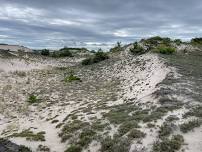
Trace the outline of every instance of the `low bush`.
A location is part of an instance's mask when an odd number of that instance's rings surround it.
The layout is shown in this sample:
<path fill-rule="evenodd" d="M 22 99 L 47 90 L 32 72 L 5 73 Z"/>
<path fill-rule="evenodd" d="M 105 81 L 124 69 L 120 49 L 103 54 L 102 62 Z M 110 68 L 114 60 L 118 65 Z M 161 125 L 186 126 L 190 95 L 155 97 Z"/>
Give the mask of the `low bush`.
<path fill-rule="evenodd" d="M 115 137 L 112 139 L 111 137 L 108 137 L 104 138 L 101 142 L 101 152 L 128 152 L 130 147 L 130 143 L 128 139 L 126 138 L 119 138 Z"/>
<path fill-rule="evenodd" d="M 202 106 L 199 106 L 195 107 L 183 115 L 184 118 L 191 117 L 189 116 L 193 116 L 197 117 L 202 118 Z"/>
<path fill-rule="evenodd" d="M 32 103 L 30 104 L 37 103 L 39 100 L 36 95 L 32 94 L 31 94 L 28 99 L 27 102 Z"/>
<path fill-rule="evenodd" d="M 193 38 L 192 40 L 191 38 L 191 43 L 194 44 L 200 44 L 198 45 L 202 44 L 202 38 Z"/>
<path fill-rule="evenodd" d="M 73 57 L 72 52 L 71 53 L 70 49 L 65 47 L 65 48 L 60 49 L 58 52 L 58 57 Z"/>
<path fill-rule="evenodd" d="M 166 123 L 164 123 L 160 128 L 159 132 L 159 136 L 160 138 L 169 136 L 171 134 L 172 130 L 171 125 L 170 125 Z"/>
<path fill-rule="evenodd" d="M 29 130 L 25 130 L 19 133 L 15 133 L 9 137 L 22 137 L 27 139 L 25 140 L 34 141 L 45 141 L 45 135 L 44 137 L 45 132 L 40 132 L 36 133 L 36 134 Z"/>
<path fill-rule="evenodd" d="M 64 151 L 67 152 L 81 152 L 82 151 L 82 147 L 78 145 L 72 145 L 66 150 Z"/>
<path fill-rule="evenodd" d="M 132 129 L 135 128 L 139 128 L 139 126 L 137 122 L 133 121 L 128 121 L 130 122 L 126 122 L 121 125 L 120 126 L 118 130 L 120 136 L 122 136 L 128 132 Z"/>
<path fill-rule="evenodd" d="M 109 58 L 110 57 L 106 54 L 108 53 L 106 53 L 101 50 L 100 50 L 93 55 L 93 56 L 83 60 L 82 63 L 82 65 L 89 65 L 100 62 Z"/>
<path fill-rule="evenodd" d="M 163 44 L 169 46 L 171 42 L 171 39 L 169 38 L 164 38 L 159 36 L 155 36 L 155 37 L 148 38 L 148 39 L 142 41 L 151 46 L 156 46 L 160 44 Z"/>
<path fill-rule="evenodd" d="M 161 45 L 157 47 L 157 52 L 158 52 L 162 54 L 172 54 L 177 51 L 176 50 L 174 47 L 170 47 L 163 45 Z"/>
<path fill-rule="evenodd" d="M 197 127 L 200 127 L 201 123 L 202 125 L 201 120 L 200 122 L 197 118 L 196 120 L 192 120 L 188 122 L 184 123 L 180 125 L 180 130 L 184 133 L 186 133 L 192 130 Z"/>
<path fill-rule="evenodd" d="M 41 51 L 41 55 L 48 56 L 50 55 L 50 51 L 48 49 L 44 49 L 42 50 Z"/>
<path fill-rule="evenodd" d="M 179 150 L 180 150 L 181 147 L 184 142 L 183 136 L 179 135 L 173 135 L 171 139 L 165 138 L 154 143 L 152 151 L 155 152 L 175 152 Z"/>
<path fill-rule="evenodd" d="M 130 49 L 130 53 L 131 52 L 134 54 L 139 54 L 144 53 L 144 48 L 137 43 L 136 41 L 133 45 L 134 46 Z"/>
<path fill-rule="evenodd" d="M 174 42 L 175 44 L 179 45 L 183 42 L 179 39 L 175 39 Z"/>
<path fill-rule="evenodd" d="M 128 137 L 134 139 L 139 138 L 143 138 L 147 135 L 145 133 L 141 132 L 142 131 L 135 129 L 133 129 L 129 132 Z"/>
<path fill-rule="evenodd" d="M 117 45 L 113 48 L 110 49 L 110 52 L 119 52 L 123 50 L 123 48 L 121 46 L 121 42 L 117 42 Z"/>
<path fill-rule="evenodd" d="M 78 77 L 72 74 L 70 74 L 70 75 L 66 77 L 64 81 L 67 82 L 77 81 L 81 81 L 82 80 Z"/>

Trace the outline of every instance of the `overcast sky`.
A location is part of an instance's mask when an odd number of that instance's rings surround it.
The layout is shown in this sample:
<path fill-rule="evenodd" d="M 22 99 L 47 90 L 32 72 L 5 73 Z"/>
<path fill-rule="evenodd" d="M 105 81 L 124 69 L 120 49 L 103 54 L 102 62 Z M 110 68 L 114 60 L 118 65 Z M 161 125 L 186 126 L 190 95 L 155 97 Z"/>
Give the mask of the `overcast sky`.
<path fill-rule="evenodd" d="M 79 45 L 86 46 L 91 46 L 95 44 L 99 45 L 103 43 L 106 45 L 119 41 L 126 43 L 134 41 L 143 38 L 156 35 L 165 36 L 174 38 L 189 39 L 192 37 L 202 37 L 202 0 L 0 0 L 0 43 L 18 44 L 28 46 L 34 48 L 43 48 L 41 47 L 55 48 L 65 46 L 74 46 Z"/>

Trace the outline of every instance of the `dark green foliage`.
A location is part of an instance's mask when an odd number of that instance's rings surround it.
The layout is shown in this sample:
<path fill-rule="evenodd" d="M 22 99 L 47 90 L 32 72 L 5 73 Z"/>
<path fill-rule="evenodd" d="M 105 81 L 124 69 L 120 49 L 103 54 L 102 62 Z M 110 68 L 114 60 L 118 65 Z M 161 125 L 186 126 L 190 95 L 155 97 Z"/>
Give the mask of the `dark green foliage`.
<path fill-rule="evenodd" d="M 65 78 L 65 82 L 79 81 L 80 81 L 82 80 L 78 77 L 72 74 L 71 74 Z"/>
<path fill-rule="evenodd" d="M 62 142 L 64 142 L 68 139 L 73 136 L 74 133 L 80 129 L 84 128 L 90 125 L 88 124 L 90 123 L 79 121 L 81 120 L 74 120 L 74 121 L 63 126 L 63 127 L 60 133 L 59 132 L 59 136 L 62 138 Z"/>
<path fill-rule="evenodd" d="M 108 137 L 104 138 L 101 142 L 101 152 L 128 152 L 130 147 L 130 143 L 128 139 L 126 138 L 119 138 L 115 137 L 112 139 L 111 137 Z"/>
<path fill-rule="evenodd" d="M 139 128 L 140 127 L 137 122 L 133 121 L 129 121 L 124 123 L 119 127 L 118 131 L 120 136 L 122 136 L 128 132 L 132 129 L 135 128 Z"/>
<path fill-rule="evenodd" d="M 23 137 L 27 139 L 25 140 L 34 141 L 45 141 L 45 135 L 44 137 L 45 132 L 40 132 L 36 133 L 36 134 L 29 130 L 25 130 L 19 133 L 15 133 L 10 136 L 11 137 Z"/>
<path fill-rule="evenodd" d="M 178 45 L 179 45 L 183 42 L 179 39 L 175 39 L 174 42 L 175 43 Z"/>
<path fill-rule="evenodd" d="M 50 148 L 46 146 L 42 145 L 39 145 L 37 149 L 37 151 L 44 152 L 50 152 Z"/>
<path fill-rule="evenodd" d="M 136 41 L 133 45 L 133 48 L 130 49 L 130 53 L 131 52 L 135 54 L 141 54 L 145 52 L 143 47 L 141 47 Z"/>
<path fill-rule="evenodd" d="M 93 55 L 93 56 L 83 60 L 82 63 L 82 65 L 88 65 L 100 62 L 109 58 L 107 54 L 108 53 L 106 53 L 101 50 L 100 50 Z"/>
<path fill-rule="evenodd" d="M 113 48 L 110 49 L 110 52 L 119 52 L 123 50 L 123 48 L 121 46 L 121 42 L 117 42 L 117 45 Z"/>
<path fill-rule="evenodd" d="M 67 48 L 65 47 L 61 49 L 58 51 L 58 57 L 73 57 L 73 56 L 70 50 L 71 50 L 71 48 Z"/>
<path fill-rule="evenodd" d="M 72 145 L 66 150 L 64 151 L 67 152 L 81 152 L 82 151 L 82 147 L 78 145 Z"/>
<path fill-rule="evenodd" d="M 48 49 L 44 49 L 42 50 L 41 51 L 41 55 L 48 56 L 50 55 L 50 51 Z"/>
<path fill-rule="evenodd" d="M 145 133 L 141 132 L 142 131 L 135 129 L 133 129 L 129 132 L 128 137 L 134 139 L 139 138 L 143 138 L 147 135 Z"/>
<path fill-rule="evenodd" d="M 32 103 L 30 104 L 37 103 L 39 100 L 36 95 L 32 94 L 31 94 L 28 99 L 27 102 Z"/>
<path fill-rule="evenodd" d="M 197 117 L 202 118 L 202 106 L 198 106 L 194 108 L 183 115 L 184 118 L 186 118 L 190 116 L 194 116 Z"/>
<path fill-rule="evenodd" d="M 194 44 L 195 44 L 198 45 L 196 44 L 201 45 L 202 43 L 202 38 L 193 38 L 192 40 L 191 38 L 191 43 Z"/>
<path fill-rule="evenodd" d="M 18 152 L 32 152 L 29 148 L 22 145 L 19 147 L 19 148 Z"/>
<path fill-rule="evenodd" d="M 172 132 L 172 129 L 170 124 L 164 123 L 160 128 L 159 132 L 159 136 L 160 138 L 169 136 Z"/>
<path fill-rule="evenodd" d="M 82 61 L 82 65 L 88 65 L 93 64 L 92 59 L 90 58 L 86 58 L 88 59 L 85 59 Z"/>
<path fill-rule="evenodd" d="M 89 146 L 88 145 L 93 139 L 93 138 L 96 134 L 96 132 L 89 128 L 85 128 L 85 130 L 84 128 L 79 136 L 79 142 L 78 140 L 77 144 L 83 147 Z"/>
<path fill-rule="evenodd" d="M 160 140 L 155 143 L 154 142 L 153 149 L 152 151 L 155 152 L 175 152 L 179 150 L 184 142 L 183 136 L 179 135 L 173 135 L 171 139 L 165 138 L 160 141 Z"/>
<path fill-rule="evenodd" d="M 163 44 L 169 46 L 171 42 L 171 39 L 169 38 L 164 38 L 157 36 L 153 37 L 152 37 L 145 40 L 141 40 L 144 42 L 148 45 L 152 46 L 150 47 L 156 46 L 160 44 Z"/>
<path fill-rule="evenodd" d="M 157 48 L 157 52 L 161 53 L 162 54 L 172 54 L 177 51 L 176 50 L 174 47 L 170 47 L 165 45 L 159 45 Z"/>
<path fill-rule="evenodd" d="M 192 130 L 197 127 L 200 127 L 201 123 L 202 125 L 201 121 L 200 121 L 196 119 L 197 120 L 192 120 L 188 122 L 184 123 L 180 125 L 180 130 L 184 133 L 186 133 Z"/>
<path fill-rule="evenodd" d="M 120 124 L 128 121 L 135 120 L 132 115 L 131 117 L 129 114 L 129 113 L 134 111 L 138 109 L 137 108 L 135 105 L 131 104 L 120 104 L 122 105 L 118 105 L 111 108 L 114 108 L 109 112 L 105 114 L 104 113 L 104 117 L 106 117 L 111 123 L 116 124 Z"/>
<path fill-rule="evenodd" d="M 166 121 L 171 122 L 178 120 L 180 119 L 178 117 L 174 115 L 171 115 L 167 117 L 166 120 Z"/>

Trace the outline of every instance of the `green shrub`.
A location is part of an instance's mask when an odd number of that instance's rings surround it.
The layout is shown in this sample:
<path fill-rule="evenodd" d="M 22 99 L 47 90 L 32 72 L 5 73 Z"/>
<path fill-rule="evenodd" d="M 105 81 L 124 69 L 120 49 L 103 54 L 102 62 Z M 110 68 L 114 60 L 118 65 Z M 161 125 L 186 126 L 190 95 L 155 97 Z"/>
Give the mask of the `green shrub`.
<path fill-rule="evenodd" d="M 167 136 L 169 136 L 171 134 L 172 130 L 171 126 L 169 124 L 165 123 L 160 127 L 159 134 L 160 139 L 161 138 Z"/>
<path fill-rule="evenodd" d="M 179 45 L 183 42 L 179 39 L 175 39 L 174 42 L 175 43 L 178 45 Z"/>
<path fill-rule="evenodd" d="M 133 129 L 129 132 L 128 137 L 133 139 L 140 138 L 144 138 L 146 134 L 142 132 L 141 131 L 136 129 Z"/>
<path fill-rule="evenodd" d="M 112 139 L 111 137 L 108 137 L 104 138 L 101 142 L 101 152 L 128 152 L 130 147 L 130 143 L 128 139 L 126 138 L 119 138 L 115 137 Z"/>
<path fill-rule="evenodd" d="M 201 123 L 201 121 L 200 121 L 196 119 L 197 120 L 192 120 L 188 122 L 184 123 L 180 125 L 180 130 L 184 133 L 186 133 L 192 130 L 197 127 L 200 127 Z"/>
<path fill-rule="evenodd" d="M 160 44 L 163 44 L 169 46 L 171 42 L 171 39 L 169 38 L 163 38 L 159 36 L 154 36 L 156 37 L 147 38 L 149 39 L 144 40 L 145 43 L 152 46 L 156 46 Z"/>
<path fill-rule="evenodd" d="M 192 40 L 191 38 L 191 43 L 194 44 L 200 44 L 198 45 L 202 44 L 202 38 L 193 38 Z"/>
<path fill-rule="evenodd" d="M 161 45 L 157 47 L 157 52 L 161 53 L 162 54 L 172 54 L 177 50 L 175 48 L 166 46 L 165 45 Z"/>
<path fill-rule="evenodd" d="M 121 42 L 117 42 L 117 45 L 109 50 L 111 51 L 109 52 L 119 52 L 123 50 L 123 48 L 121 46 Z"/>
<path fill-rule="evenodd" d="M 20 152 L 33 152 L 29 149 L 31 148 L 26 147 L 22 145 L 21 144 L 18 150 Z"/>
<path fill-rule="evenodd" d="M 27 102 L 31 103 L 31 104 L 36 103 L 40 100 L 37 98 L 38 97 L 33 94 L 31 94 L 28 99 Z"/>
<path fill-rule="evenodd" d="M 183 115 L 184 118 L 186 118 L 190 116 L 194 116 L 197 117 L 202 118 L 202 106 L 199 106 L 195 107 Z"/>
<path fill-rule="evenodd" d="M 107 54 L 108 53 L 106 53 L 101 50 L 100 50 L 93 55 L 93 56 L 83 60 L 82 63 L 82 65 L 89 65 L 100 62 L 109 58 Z"/>
<path fill-rule="evenodd" d="M 48 56 L 50 55 L 50 51 L 48 49 L 44 49 L 42 50 L 41 51 L 41 55 Z"/>
<path fill-rule="evenodd" d="M 45 132 L 40 132 L 36 133 L 36 134 L 29 130 L 25 130 L 19 133 L 15 133 L 9 137 L 22 137 L 27 139 L 25 140 L 34 141 L 45 141 L 45 135 L 44 137 Z"/>
<path fill-rule="evenodd" d="M 130 53 L 131 52 L 135 54 L 145 53 L 144 52 L 144 48 L 141 46 L 136 42 L 133 44 L 133 48 L 130 49 Z"/>
<path fill-rule="evenodd" d="M 181 147 L 184 142 L 183 136 L 179 135 L 173 135 L 171 139 L 165 138 L 160 141 L 160 140 L 154 143 L 152 151 L 155 152 L 175 152 L 179 150 L 180 150 Z"/>
<path fill-rule="evenodd" d="M 64 151 L 67 152 L 81 152 L 82 151 L 82 147 L 78 145 L 72 145 L 66 150 Z"/>
<path fill-rule="evenodd" d="M 88 59 L 84 59 L 82 62 L 82 65 L 88 65 L 93 64 L 92 59 L 93 58 L 86 58 Z"/>
<path fill-rule="evenodd" d="M 122 136 L 128 132 L 132 129 L 135 128 L 139 128 L 139 126 L 137 122 L 133 121 L 130 121 L 126 122 L 121 125 L 120 126 L 118 130 L 120 136 Z"/>
<path fill-rule="evenodd" d="M 59 132 L 59 136 L 62 138 L 62 142 L 64 142 L 71 137 L 72 137 L 73 134 L 78 130 L 86 127 L 89 126 L 89 123 L 80 121 L 81 120 L 75 120 L 73 121 L 74 122 L 68 123 L 65 125 L 63 127 L 60 133 Z"/>
<path fill-rule="evenodd" d="M 58 51 L 58 56 L 61 57 L 73 57 L 73 56 L 69 48 L 63 48 Z"/>
<path fill-rule="evenodd" d="M 78 77 L 72 74 L 71 74 L 65 78 L 65 82 L 79 81 L 80 81 L 82 80 Z"/>

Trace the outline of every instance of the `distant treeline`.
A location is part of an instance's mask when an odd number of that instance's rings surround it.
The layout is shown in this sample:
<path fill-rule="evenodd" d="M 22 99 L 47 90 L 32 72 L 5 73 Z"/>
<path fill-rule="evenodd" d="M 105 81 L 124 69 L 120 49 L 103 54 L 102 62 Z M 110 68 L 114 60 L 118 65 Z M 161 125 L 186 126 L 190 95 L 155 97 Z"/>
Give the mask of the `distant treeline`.
<path fill-rule="evenodd" d="M 73 54 L 76 52 L 85 52 L 89 51 L 88 49 L 84 48 L 76 48 L 70 47 L 72 48 L 65 47 L 63 48 L 62 48 L 56 51 L 52 51 L 48 49 L 36 50 L 34 51 L 37 53 L 39 53 L 44 56 L 59 57 L 71 57 L 75 56 Z"/>

